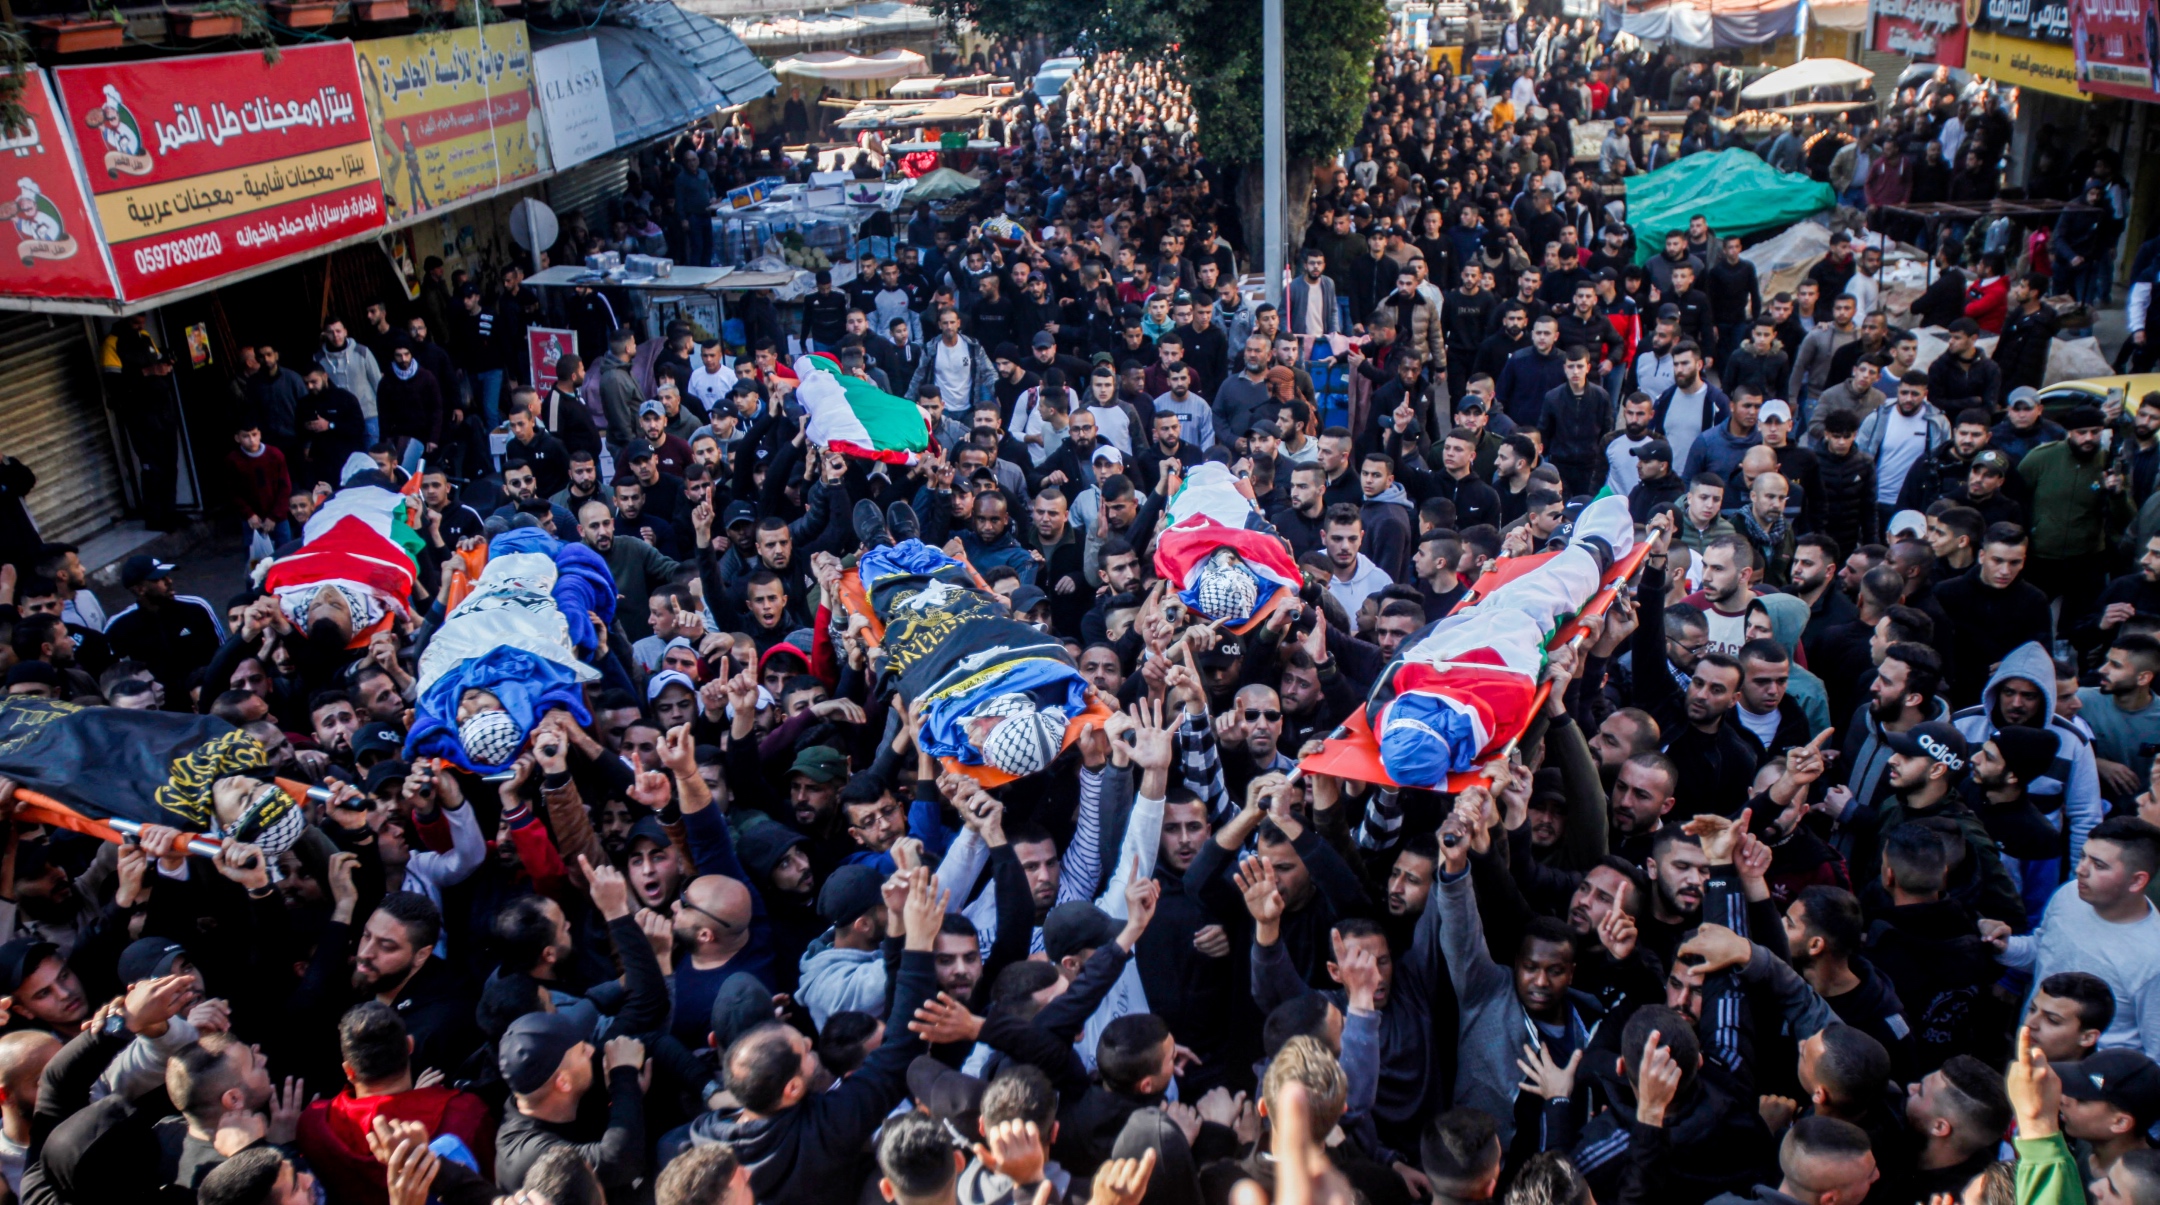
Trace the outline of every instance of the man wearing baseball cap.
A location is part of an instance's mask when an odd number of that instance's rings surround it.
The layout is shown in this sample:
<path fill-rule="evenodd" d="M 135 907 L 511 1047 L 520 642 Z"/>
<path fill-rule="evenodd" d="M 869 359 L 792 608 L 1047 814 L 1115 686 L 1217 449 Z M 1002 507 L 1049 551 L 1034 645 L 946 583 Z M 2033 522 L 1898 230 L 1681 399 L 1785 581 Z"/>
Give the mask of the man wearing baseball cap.
<path fill-rule="evenodd" d="M 145 553 L 129 557 L 121 569 L 121 584 L 134 595 L 137 602 L 112 617 L 105 635 L 113 657 L 139 660 L 150 667 L 171 698 L 186 699 L 189 673 L 210 663 L 225 639 L 225 628 L 219 612 L 206 598 L 176 594 L 171 576 L 177 566 Z"/>
<path fill-rule="evenodd" d="M 1886 779 L 1892 791 L 1880 800 L 1881 831 L 1886 834 L 1895 827 L 1938 816 L 1955 822 L 1966 844 L 1965 865 L 1974 868 L 1972 880 L 1980 888 L 1977 909 L 1984 917 L 2014 921 L 2024 913 L 2018 885 L 2001 860 L 2001 854 L 1981 818 L 1965 805 L 1958 789 L 1971 767 L 1968 739 L 1949 723 L 1933 719 L 1901 732 L 1886 732 L 1882 739 L 1891 751 Z M 1854 883 L 1871 882 L 1879 875 L 1879 851 L 1854 866 Z"/>
<path fill-rule="evenodd" d="M 571 1147 L 594 1169 L 604 1188 L 627 1195 L 644 1176 L 644 1099 L 638 1076 L 646 1061 L 643 1043 L 630 1037 L 611 1038 L 604 1047 L 603 1065 L 609 1102 L 605 1127 L 596 1135 L 579 1123 L 580 1102 L 595 1085 L 595 1052 L 589 1027 L 566 1014 L 534 1011 L 513 1021 L 497 1044 L 497 1065 L 510 1096 L 497 1137 L 496 1182 L 499 1189 L 512 1193 L 523 1187 L 527 1171 L 552 1149 Z"/>
<path fill-rule="evenodd" d="M 830 924 L 831 945 L 803 959 L 801 982 L 795 993 L 821 1031 L 830 1015 L 843 1011 L 877 1012 L 883 1002 L 888 980 L 880 947 L 887 930 L 887 914 L 882 894 L 883 876 L 866 864 L 840 866 L 828 879 L 818 897 L 818 914 Z"/>
<path fill-rule="evenodd" d="M 2011 456 L 1992 446 L 1983 448 L 1972 457 L 1963 480 L 1949 486 L 1944 495 L 1946 499 L 1979 512 L 1985 524 L 2008 523 L 2026 526 L 2027 514 L 2024 506 L 2006 487 L 2015 469 Z"/>
<path fill-rule="evenodd" d="M 2115 470 L 2100 444 L 2108 423 L 2099 405 L 2082 404 L 2063 415 L 2064 439 L 2032 450 L 2018 464 L 2019 475 L 2030 489 L 2034 556 L 2029 572 L 2030 579 L 2053 599 L 2061 599 L 2061 614 L 2067 618 L 2086 616 L 2105 583 L 2110 531 L 2118 531 L 2131 520 L 2133 508 L 2123 474 Z"/>
<path fill-rule="evenodd" d="M 2126 1153 L 2152 1150 L 2149 1131 L 2160 1118 L 2160 1066 L 2140 1051 L 2127 1048 L 2101 1049 L 2083 1059 L 2054 1066 L 2061 1083 L 2061 1118 L 2066 1136 L 2089 1143 L 2088 1173 L 2097 1179 L 2106 1177 Z"/>

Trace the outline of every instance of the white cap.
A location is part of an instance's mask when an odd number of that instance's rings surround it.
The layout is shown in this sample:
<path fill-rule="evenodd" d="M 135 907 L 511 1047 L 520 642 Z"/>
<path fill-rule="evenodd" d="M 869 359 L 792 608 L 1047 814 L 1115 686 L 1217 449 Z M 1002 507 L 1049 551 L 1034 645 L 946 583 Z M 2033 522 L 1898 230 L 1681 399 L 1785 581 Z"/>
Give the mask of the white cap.
<path fill-rule="evenodd" d="M 1887 533 L 1890 536 L 1908 535 L 1916 539 L 1926 539 L 1926 516 L 1918 510 L 1906 509 L 1895 513 L 1888 524 Z"/>
<path fill-rule="evenodd" d="M 1759 412 L 1759 421 L 1769 421 L 1774 419 L 1790 423 L 1793 417 L 1790 405 L 1783 399 L 1771 399 L 1762 403 Z"/>
<path fill-rule="evenodd" d="M 1100 461 L 1107 460 L 1122 465 L 1123 461 L 1122 453 L 1115 445 L 1106 444 L 1095 448 L 1091 454 L 1091 461 Z"/>

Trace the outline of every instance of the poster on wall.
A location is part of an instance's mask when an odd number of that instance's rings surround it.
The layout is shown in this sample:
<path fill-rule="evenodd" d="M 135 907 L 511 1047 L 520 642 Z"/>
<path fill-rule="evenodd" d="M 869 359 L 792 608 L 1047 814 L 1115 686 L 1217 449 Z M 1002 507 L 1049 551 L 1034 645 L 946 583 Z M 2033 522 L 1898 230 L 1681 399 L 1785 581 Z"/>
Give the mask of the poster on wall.
<path fill-rule="evenodd" d="M 13 229 L 0 260 L 0 294 L 57 298 L 113 299 L 119 295 L 91 218 L 72 141 L 62 133 L 64 123 L 44 72 L 32 71 L 24 81 L 20 99 L 26 117 L 23 127 L 0 130 L 0 166 L 14 177 L 11 187 L 0 175 L 0 186 L 12 188 L 10 222 Z"/>
<path fill-rule="evenodd" d="M 1967 30 L 1961 0 L 1873 0 L 1870 9 L 1873 50 L 1904 55 L 1915 60 L 1962 68 L 1966 54 Z"/>
<path fill-rule="evenodd" d="M 545 132 L 537 108 L 529 30 L 522 20 L 354 43 L 366 89 L 368 119 L 383 168 L 383 187 L 391 221 L 396 222 L 538 174 L 549 167 Z"/>
<path fill-rule="evenodd" d="M 111 253 L 122 295 L 132 301 L 202 282 L 381 228 L 385 221 L 382 189 L 351 47 L 346 42 L 286 47 L 273 65 L 258 51 L 58 68 L 53 73 L 91 193 L 98 226 Z"/>
<path fill-rule="evenodd" d="M 2073 54 L 2078 84 L 2084 91 L 2150 102 L 2160 98 L 2160 76 L 2156 76 L 2155 63 L 2160 61 L 2160 16 L 2156 16 L 2155 0 L 2071 0 Z"/>
<path fill-rule="evenodd" d="M 530 380 L 534 389 L 544 393 L 553 387 L 557 379 L 556 363 L 563 355 L 576 354 L 576 333 L 571 330 L 530 326 L 527 331 Z"/>
<path fill-rule="evenodd" d="M 534 68 L 549 141 L 549 149 L 554 168 L 559 171 L 612 150 L 616 144 L 611 108 L 597 41 L 588 39 L 540 49 L 534 56 Z"/>

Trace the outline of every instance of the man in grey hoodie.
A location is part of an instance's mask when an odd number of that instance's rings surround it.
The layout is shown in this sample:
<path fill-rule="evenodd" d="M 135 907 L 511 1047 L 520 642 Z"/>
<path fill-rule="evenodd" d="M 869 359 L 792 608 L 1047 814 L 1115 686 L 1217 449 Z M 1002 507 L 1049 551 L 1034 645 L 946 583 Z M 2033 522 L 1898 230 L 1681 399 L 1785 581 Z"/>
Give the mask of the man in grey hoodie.
<path fill-rule="evenodd" d="M 821 1032 L 831 1014 L 848 1010 L 876 1014 L 883 1005 L 888 979 L 880 944 L 886 933 L 888 915 L 881 890 L 883 881 L 877 872 L 864 864 L 840 866 L 825 884 L 818 898 L 818 914 L 832 925 L 825 938 L 813 943 L 800 960 L 801 978 L 796 994 Z"/>
<path fill-rule="evenodd" d="M 345 389 L 359 402 L 365 422 L 370 447 L 381 438 L 378 416 L 377 388 L 382 377 L 382 369 L 374 354 L 356 340 L 349 337 L 344 323 L 333 315 L 324 325 L 321 344 L 314 361 L 327 373 L 333 386 Z"/>

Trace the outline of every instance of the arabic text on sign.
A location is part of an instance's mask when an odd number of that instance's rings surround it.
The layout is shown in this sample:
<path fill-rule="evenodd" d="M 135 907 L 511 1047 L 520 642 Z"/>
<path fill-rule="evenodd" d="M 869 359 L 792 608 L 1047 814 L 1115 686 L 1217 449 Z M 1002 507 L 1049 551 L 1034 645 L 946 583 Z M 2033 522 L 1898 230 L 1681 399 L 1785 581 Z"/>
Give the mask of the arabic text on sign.
<path fill-rule="evenodd" d="M 183 147 L 206 141 L 217 148 L 242 135 L 265 132 L 283 133 L 296 126 L 323 127 L 354 122 L 357 111 L 357 98 L 331 86 L 324 86 L 311 98 L 280 103 L 263 96 L 234 108 L 215 101 L 206 120 L 200 107 L 174 102 L 174 119 L 170 122 L 152 120 L 159 155 L 165 155 Z"/>

